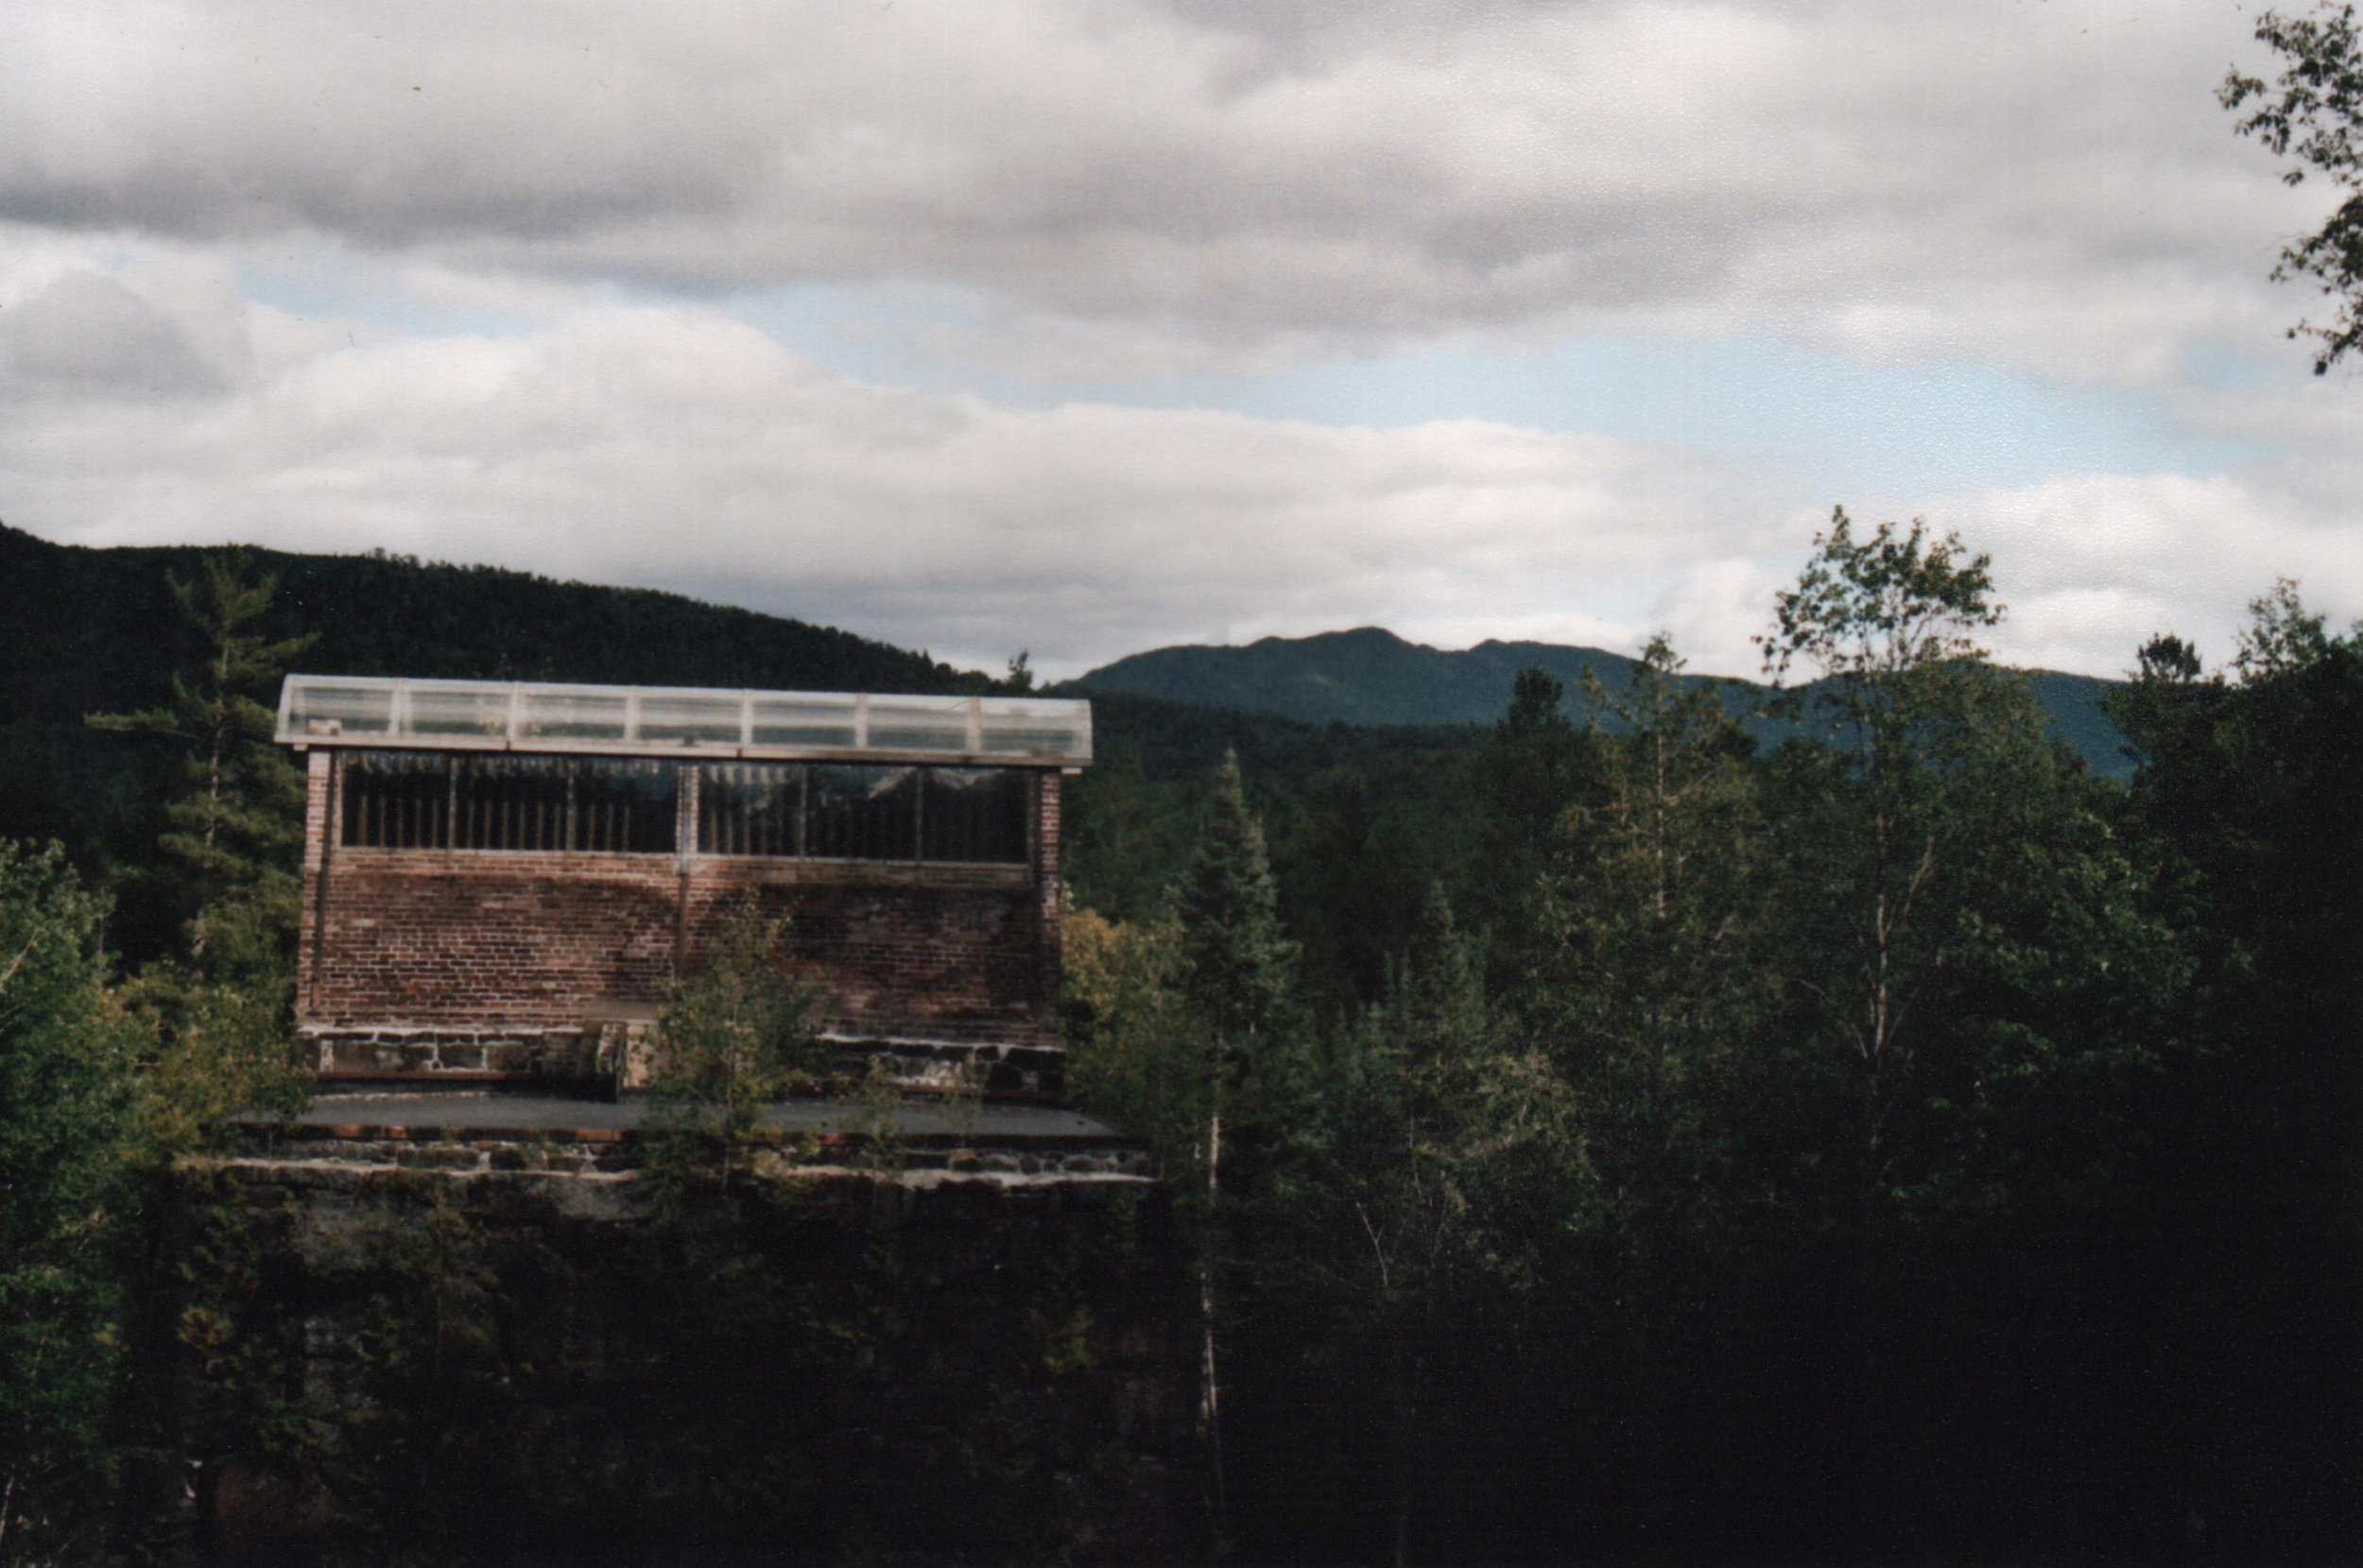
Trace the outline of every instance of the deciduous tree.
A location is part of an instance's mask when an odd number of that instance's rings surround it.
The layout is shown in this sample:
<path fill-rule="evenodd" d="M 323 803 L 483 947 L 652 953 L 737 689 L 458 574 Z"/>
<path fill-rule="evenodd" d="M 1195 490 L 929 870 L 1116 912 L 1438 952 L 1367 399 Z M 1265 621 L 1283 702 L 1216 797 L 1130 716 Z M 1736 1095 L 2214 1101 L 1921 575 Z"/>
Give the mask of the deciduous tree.
<path fill-rule="evenodd" d="M 1864 1195 L 1893 1185 L 1889 1127 L 1900 1078 L 1911 1071 L 1918 1008 L 1957 938 L 1962 849 L 1973 836 L 1969 795 L 1994 785 L 1996 762 L 2041 750 L 2040 718 L 2024 683 L 1989 666 L 1975 633 L 2000 621 L 1986 556 L 1968 554 L 1956 536 L 1931 537 L 1923 523 L 1881 525 L 1863 540 L 1841 507 L 1795 587 L 1777 595 L 1775 629 L 1762 639 L 1767 673 L 1781 681 L 1802 667 L 1815 678 L 1790 699 L 1822 732 L 1826 745 L 1792 747 L 1786 759 L 1789 914 L 1796 947 L 1785 979 L 1809 998 L 1812 1017 L 1851 1063 L 1855 1097 L 1856 1161 Z"/>
<path fill-rule="evenodd" d="M 2238 133 L 2256 136 L 2277 155 L 2295 159 L 2282 179 L 2294 186 L 2318 174 L 2343 197 L 2319 231 L 2285 246 L 2272 275 L 2276 281 L 2309 277 L 2335 302 L 2335 315 L 2324 326 L 2302 320 L 2288 336 L 2314 337 L 2319 345 L 2314 370 L 2320 375 L 2363 342 L 2363 41 L 2351 5 L 2323 3 L 2311 16 L 2288 17 L 2269 9 L 2258 15 L 2254 36 L 2285 58 L 2282 72 L 2274 83 L 2232 71 L 2218 92 L 2220 102 L 2238 114 Z"/>
<path fill-rule="evenodd" d="M 812 1079 L 819 1063 L 817 1033 L 824 994 L 785 962 L 789 917 L 765 913 L 749 896 L 726 911 L 706 940 L 703 968 L 676 985 L 657 1023 L 649 1090 L 662 1128 L 716 1158 L 723 1187 L 747 1168 L 763 1141 L 762 1121 L 768 1107 Z"/>
<path fill-rule="evenodd" d="M 89 1516 L 109 1476 L 108 1427 L 127 1328 L 133 1195 L 130 1182 L 139 1031 L 105 992 L 104 958 L 97 947 L 104 903 L 79 887 L 56 847 L 35 852 L 0 840 L 0 1563 L 52 1561 Z"/>

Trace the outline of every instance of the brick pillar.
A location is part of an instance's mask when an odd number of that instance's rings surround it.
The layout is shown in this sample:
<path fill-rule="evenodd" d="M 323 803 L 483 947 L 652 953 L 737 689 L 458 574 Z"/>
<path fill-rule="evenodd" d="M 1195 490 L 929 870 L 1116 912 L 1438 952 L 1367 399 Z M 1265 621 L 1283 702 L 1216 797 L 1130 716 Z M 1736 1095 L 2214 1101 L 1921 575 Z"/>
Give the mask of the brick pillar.
<path fill-rule="evenodd" d="M 308 1015 L 311 1007 L 327 888 L 328 863 L 333 836 L 334 751 L 316 748 L 308 752 L 306 767 L 306 800 L 302 904 L 299 918 L 298 980 L 295 1010 L 300 1021 Z"/>
<path fill-rule="evenodd" d="M 1038 900 L 1038 1007 L 1043 1022 L 1056 1036 L 1061 991 L 1062 887 L 1061 867 L 1061 774 L 1046 769 L 1039 773 L 1035 867 Z"/>
<path fill-rule="evenodd" d="M 695 764 L 683 764 L 678 767 L 678 779 L 675 859 L 677 877 L 675 922 L 671 960 L 671 975 L 677 982 L 686 974 L 689 956 L 692 888 L 699 847 L 700 770 Z"/>

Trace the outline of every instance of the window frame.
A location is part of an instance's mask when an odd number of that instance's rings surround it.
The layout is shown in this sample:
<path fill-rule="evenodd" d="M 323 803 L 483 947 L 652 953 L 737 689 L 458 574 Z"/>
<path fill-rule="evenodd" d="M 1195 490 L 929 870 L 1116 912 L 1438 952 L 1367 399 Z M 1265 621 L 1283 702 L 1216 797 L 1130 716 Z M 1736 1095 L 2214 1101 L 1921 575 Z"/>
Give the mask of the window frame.
<path fill-rule="evenodd" d="M 964 765 L 647 758 L 644 755 L 499 753 L 413 748 L 349 748 L 336 752 L 334 810 L 325 836 L 336 850 L 411 854 L 647 855 L 763 863 L 1026 869 L 1039 858 L 1040 768 Z M 845 775 L 876 775 L 888 790 L 908 785 L 907 827 L 888 818 L 896 836 L 908 832 L 908 853 L 819 853 L 815 813 L 821 803 L 814 770 Z M 499 833 L 494 837 L 535 836 L 541 842 L 460 842 L 488 836 L 462 828 L 477 809 L 463 787 L 468 774 L 492 775 L 514 768 L 521 778 L 543 774 L 566 781 L 562 825 L 556 835 Z M 644 821 L 624 827 L 625 844 L 584 842 L 586 816 L 578 815 L 581 776 L 610 769 L 628 774 L 667 773 L 670 788 L 649 792 L 650 804 L 670 803 L 655 815 L 663 830 Z M 708 792 L 733 772 L 749 776 L 729 783 L 743 788 L 766 775 L 793 776 L 793 799 L 784 832 L 727 834 Z M 980 784 L 1007 798 L 987 801 L 957 831 L 929 825 L 952 793 Z M 361 782 L 373 772 L 392 774 L 406 764 L 423 777 L 406 790 L 411 825 L 388 829 L 371 810 L 405 810 L 402 788 L 372 792 Z M 946 856 L 953 831 L 984 853 Z M 875 827 L 861 828 L 857 802 L 850 832 L 873 848 Z M 741 845 L 765 840 L 784 848 L 713 848 L 734 837 Z"/>

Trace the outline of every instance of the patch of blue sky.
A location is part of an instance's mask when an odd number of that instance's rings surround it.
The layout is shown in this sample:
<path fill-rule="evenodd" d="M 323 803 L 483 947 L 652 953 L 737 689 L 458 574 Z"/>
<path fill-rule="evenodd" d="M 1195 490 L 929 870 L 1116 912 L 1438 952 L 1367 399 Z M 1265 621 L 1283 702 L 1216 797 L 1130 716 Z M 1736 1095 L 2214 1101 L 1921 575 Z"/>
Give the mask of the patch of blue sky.
<path fill-rule="evenodd" d="M 242 297 L 305 319 L 343 322 L 399 336 L 521 336 L 547 323 L 534 313 L 451 303 L 420 297 L 391 269 L 290 259 L 285 267 L 243 266 L 236 282 Z"/>
<path fill-rule="evenodd" d="M 1674 442 L 1735 458 L 1775 455 L 1849 488 L 1895 494 L 2027 484 L 2074 473 L 2216 472 L 2257 456 L 2235 443 L 2179 432 L 2164 399 L 2149 394 L 2065 388 L 1989 367 L 1963 364 L 1874 365 L 1763 336 L 1682 341 L 1585 335 L 1523 350 L 1447 345 L 1410 349 L 1361 363 L 1307 365 L 1259 377 L 1117 384 L 1087 393 L 1123 403 L 1224 406 L 1266 416 L 1386 426 L 1436 419 L 1478 418 L 1541 429 L 1584 431 L 1627 439 Z"/>
<path fill-rule="evenodd" d="M 1697 340 L 1584 334 L 1524 347 L 1446 342 L 1403 348 L 1367 358 L 1307 363 L 1259 374 L 1217 374 L 1054 383 L 1026 377 L 955 352 L 955 346 L 993 336 L 991 310 L 958 290 L 871 292 L 815 285 L 739 296 L 730 307 L 797 352 L 839 373 L 884 385 L 969 392 L 1020 407 L 1085 400 L 1145 407 L 1224 409 L 1259 417 L 1386 428 L 1455 418 L 1685 445 L 1724 457 L 1800 469 L 1848 491 L 1897 495 L 2035 483 L 2065 474 L 2098 473 L 2218 473 L 2267 456 L 2254 445 L 2197 436 L 2178 427 L 2166 398 L 2153 393 L 2070 388 L 1974 363 L 1871 364 L 1764 335 Z M 2218 378 L 2275 373 L 2229 357 L 2205 369 Z"/>
<path fill-rule="evenodd" d="M 2219 391 L 2244 391 L 2281 382 L 2303 381 L 2304 368 L 2294 351 L 2277 359 L 2219 344 L 2205 346 L 2185 356 L 2182 368 L 2188 380 L 2201 387 Z"/>
<path fill-rule="evenodd" d="M 1041 408 L 1078 399 L 1076 388 L 1049 386 L 993 367 L 975 356 L 950 352 L 953 344 L 990 338 L 995 315 L 974 291 L 906 284 L 859 288 L 826 284 L 806 284 L 741 292 L 715 302 L 822 368 L 861 382 L 917 390 L 973 392 L 998 404 Z"/>

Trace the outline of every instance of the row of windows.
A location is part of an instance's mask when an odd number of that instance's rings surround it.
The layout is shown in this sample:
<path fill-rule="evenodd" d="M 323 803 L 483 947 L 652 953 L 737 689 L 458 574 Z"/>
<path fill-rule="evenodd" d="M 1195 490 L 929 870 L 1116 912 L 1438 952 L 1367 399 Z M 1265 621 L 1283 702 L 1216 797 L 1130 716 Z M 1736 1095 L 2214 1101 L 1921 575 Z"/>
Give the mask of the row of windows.
<path fill-rule="evenodd" d="M 682 781 L 695 774 L 696 842 L 701 853 L 800 858 L 1022 863 L 1027 859 L 1028 780 L 1020 770 L 803 764 L 677 764 L 659 760 L 381 751 L 348 752 L 343 763 L 342 844 L 352 847 L 670 853 L 681 841 Z"/>

